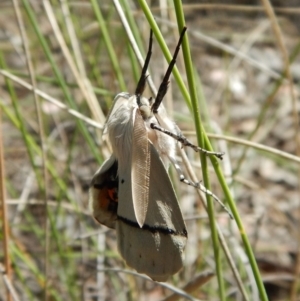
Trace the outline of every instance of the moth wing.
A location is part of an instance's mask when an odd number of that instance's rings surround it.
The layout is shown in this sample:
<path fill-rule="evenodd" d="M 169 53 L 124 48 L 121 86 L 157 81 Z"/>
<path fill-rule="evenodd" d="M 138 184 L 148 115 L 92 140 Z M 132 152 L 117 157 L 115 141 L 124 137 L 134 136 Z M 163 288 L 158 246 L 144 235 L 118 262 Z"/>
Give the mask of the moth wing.
<path fill-rule="evenodd" d="M 125 92 L 120 92 L 122 93 L 117 94 L 115 98 L 114 99 L 112 106 L 108 114 L 105 125 L 104 124 L 103 136 L 106 136 L 108 131 L 107 124 L 111 116 L 114 116 L 115 112 L 123 105 L 127 103 L 128 103 L 128 99 L 130 98 L 130 94 Z"/>
<path fill-rule="evenodd" d="M 147 130 L 143 119 L 138 109 L 135 112 L 132 140 L 131 167 L 131 175 L 132 197 L 133 205 L 136 219 L 140 227 L 142 227 L 145 221 L 148 207 L 149 197 L 149 188 L 150 166 L 150 156 L 149 145 L 147 135 Z"/>
<path fill-rule="evenodd" d="M 110 228 L 115 228 L 115 224 L 117 219 L 118 197 L 118 175 L 117 177 L 118 163 L 113 155 L 107 160 L 106 160 L 95 174 L 91 182 L 91 186 L 89 190 L 89 204 L 92 209 L 94 218 L 100 223 Z"/>
<path fill-rule="evenodd" d="M 170 179 L 164 165 L 152 143 L 148 141 L 151 165 L 150 170 L 149 195 L 149 202 L 145 222 L 142 228 L 138 225 L 134 212 L 131 189 L 130 185 L 121 184 L 121 178 L 119 184 L 119 196 L 118 219 L 116 225 L 119 252 L 129 266 L 135 269 L 140 273 L 144 273 L 156 281 L 166 281 L 169 276 L 174 274 L 182 268 L 183 262 L 183 253 L 187 238 L 187 232 L 180 208 Z M 126 175 L 129 176 L 129 171 Z"/>

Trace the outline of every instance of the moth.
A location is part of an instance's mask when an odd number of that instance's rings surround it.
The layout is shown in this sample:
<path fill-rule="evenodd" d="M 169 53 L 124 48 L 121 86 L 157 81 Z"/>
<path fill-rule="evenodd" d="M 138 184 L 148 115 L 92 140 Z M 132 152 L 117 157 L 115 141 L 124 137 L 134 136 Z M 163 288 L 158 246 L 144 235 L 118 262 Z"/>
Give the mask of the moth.
<path fill-rule="evenodd" d="M 147 78 L 146 74 L 152 51 L 152 30 L 150 36 L 148 53 L 143 67 L 141 76 L 134 94 L 122 92 L 116 95 L 105 125 L 103 135 L 107 137 L 112 147 L 112 154 L 109 159 L 105 161 L 93 177 L 89 194 L 94 217 L 99 223 L 116 230 L 118 250 L 128 266 L 134 268 L 137 272 L 146 274 L 155 281 L 166 281 L 169 276 L 178 272 L 183 267 L 183 255 L 188 235 L 180 207 L 167 171 L 170 162 L 175 162 L 175 152 L 176 142 L 175 138 L 185 145 L 191 145 L 187 139 L 177 133 L 177 127 L 167 116 L 161 103 L 167 91 L 170 75 L 174 66 L 186 28 L 183 28 L 174 55 L 158 91 L 156 98 L 147 98 L 143 96 Z M 212 153 L 216 155 L 220 157 L 221 153 Z"/>

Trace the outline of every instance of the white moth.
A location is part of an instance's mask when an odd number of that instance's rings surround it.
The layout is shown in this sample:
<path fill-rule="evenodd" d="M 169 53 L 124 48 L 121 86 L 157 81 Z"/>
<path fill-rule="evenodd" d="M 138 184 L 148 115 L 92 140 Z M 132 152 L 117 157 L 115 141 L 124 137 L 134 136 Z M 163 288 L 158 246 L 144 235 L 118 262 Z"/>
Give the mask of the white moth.
<path fill-rule="evenodd" d="M 141 76 L 134 95 L 122 92 L 116 96 L 111 110 L 107 119 L 103 135 L 107 136 L 112 148 L 112 155 L 100 168 L 92 178 L 90 193 L 90 200 L 93 210 L 93 215 L 98 222 L 116 230 L 118 250 L 128 265 L 140 273 L 144 273 L 156 281 L 166 281 L 168 277 L 179 271 L 183 265 L 183 254 L 188 235 L 182 215 L 167 169 L 170 161 L 174 163 L 175 153 L 175 140 L 169 134 L 170 129 L 176 132 L 176 125 L 168 118 L 160 104 L 167 91 L 169 78 L 177 56 L 186 27 L 182 32 L 172 61 L 157 94 L 155 101 L 142 96 L 146 83 L 146 73 L 151 56 L 152 38 L 151 32 L 148 52 Z M 161 127 L 168 129 L 164 131 Z"/>

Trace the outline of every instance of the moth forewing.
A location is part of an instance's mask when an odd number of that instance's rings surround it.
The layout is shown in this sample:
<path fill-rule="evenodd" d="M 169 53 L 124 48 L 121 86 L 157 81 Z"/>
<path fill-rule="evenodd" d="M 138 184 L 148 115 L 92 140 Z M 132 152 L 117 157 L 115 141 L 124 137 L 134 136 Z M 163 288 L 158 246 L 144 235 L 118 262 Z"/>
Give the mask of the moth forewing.
<path fill-rule="evenodd" d="M 131 168 L 132 197 L 133 205 L 136 219 L 140 227 L 142 227 L 144 223 L 146 216 L 148 206 L 149 198 L 149 189 L 150 167 L 150 158 L 149 145 L 147 135 L 147 130 L 143 119 L 140 113 L 139 109 L 136 109 L 133 118 L 134 122 L 132 138 Z"/>
<path fill-rule="evenodd" d="M 132 96 L 127 93 L 120 93 L 115 97 L 112 109 L 110 111 L 105 125 L 104 134 L 109 138 L 108 141 L 112 148 L 113 154 L 110 159 L 104 162 L 100 168 L 96 173 L 92 180 L 90 191 L 90 203 L 92 204 L 93 214 L 97 221 L 109 227 L 113 228 L 117 218 L 118 198 L 120 185 L 123 189 L 122 192 L 125 198 L 128 198 L 132 204 L 131 189 L 131 179 L 130 170 L 132 140 L 133 124 L 132 120 L 135 96 Z M 129 194 L 129 197 L 124 194 L 124 191 Z M 129 217 L 132 211 L 129 208 Z M 114 209 L 114 214 L 109 210 Z M 113 195 L 116 191 L 117 196 Z M 129 174 L 125 173 L 129 170 Z"/>
<path fill-rule="evenodd" d="M 118 111 L 123 105 L 123 107 L 127 105 L 128 103 L 128 99 L 129 99 L 131 95 L 129 93 L 125 92 L 122 92 L 118 94 L 114 98 L 112 106 L 109 111 L 104 127 L 103 134 L 104 136 L 107 135 L 108 131 L 108 122 L 111 121 L 111 118 L 115 119 L 114 118 L 116 111 Z"/>
<path fill-rule="evenodd" d="M 119 93 L 115 99 L 113 109 L 110 114 L 105 127 L 107 131 L 104 133 L 108 135 L 112 150 L 119 164 L 118 173 L 124 173 L 123 169 L 128 169 L 129 159 L 131 155 L 133 125 L 132 119 L 133 117 L 133 110 L 136 106 L 135 101 L 135 96 L 123 93 Z"/>
<path fill-rule="evenodd" d="M 183 262 L 183 253 L 187 238 L 187 231 L 177 199 L 166 169 L 158 153 L 152 143 L 148 140 L 151 166 L 150 169 L 149 194 L 149 203 L 145 221 L 141 230 L 139 226 L 134 220 L 130 220 L 122 216 L 123 209 L 128 212 L 128 207 L 124 202 L 120 202 L 118 210 L 118 220 L 116 225 L 118 245 L 118 249 L 128 265 L 132 267 L 141 273 L 145 273 L 154 280 L 159 281 L 165 281 L 169 276 L 174 274 L 182 268 Z"/>

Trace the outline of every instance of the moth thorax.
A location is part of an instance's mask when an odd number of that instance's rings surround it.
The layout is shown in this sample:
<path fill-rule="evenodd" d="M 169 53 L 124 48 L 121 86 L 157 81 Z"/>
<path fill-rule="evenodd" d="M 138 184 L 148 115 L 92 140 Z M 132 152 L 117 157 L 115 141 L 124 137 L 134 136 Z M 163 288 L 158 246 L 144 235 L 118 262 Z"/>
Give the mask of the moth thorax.
<path fill-rule="evenodd" d="M 150 118 L 152 114 L 151 115 L 151 110 L 149 106 L 143 105 L 139 107 L 140 112 L 144 120 Z"/>
<path fill-rule="evenodd" d="M 141 100 L 140 101 L 139 108 L 140 112 L 144 120 L 150 118 L 152 115 L 151 109 L 149 105 L 149 100 L 147 98 L 143 97 L 139 99 Z"/>

